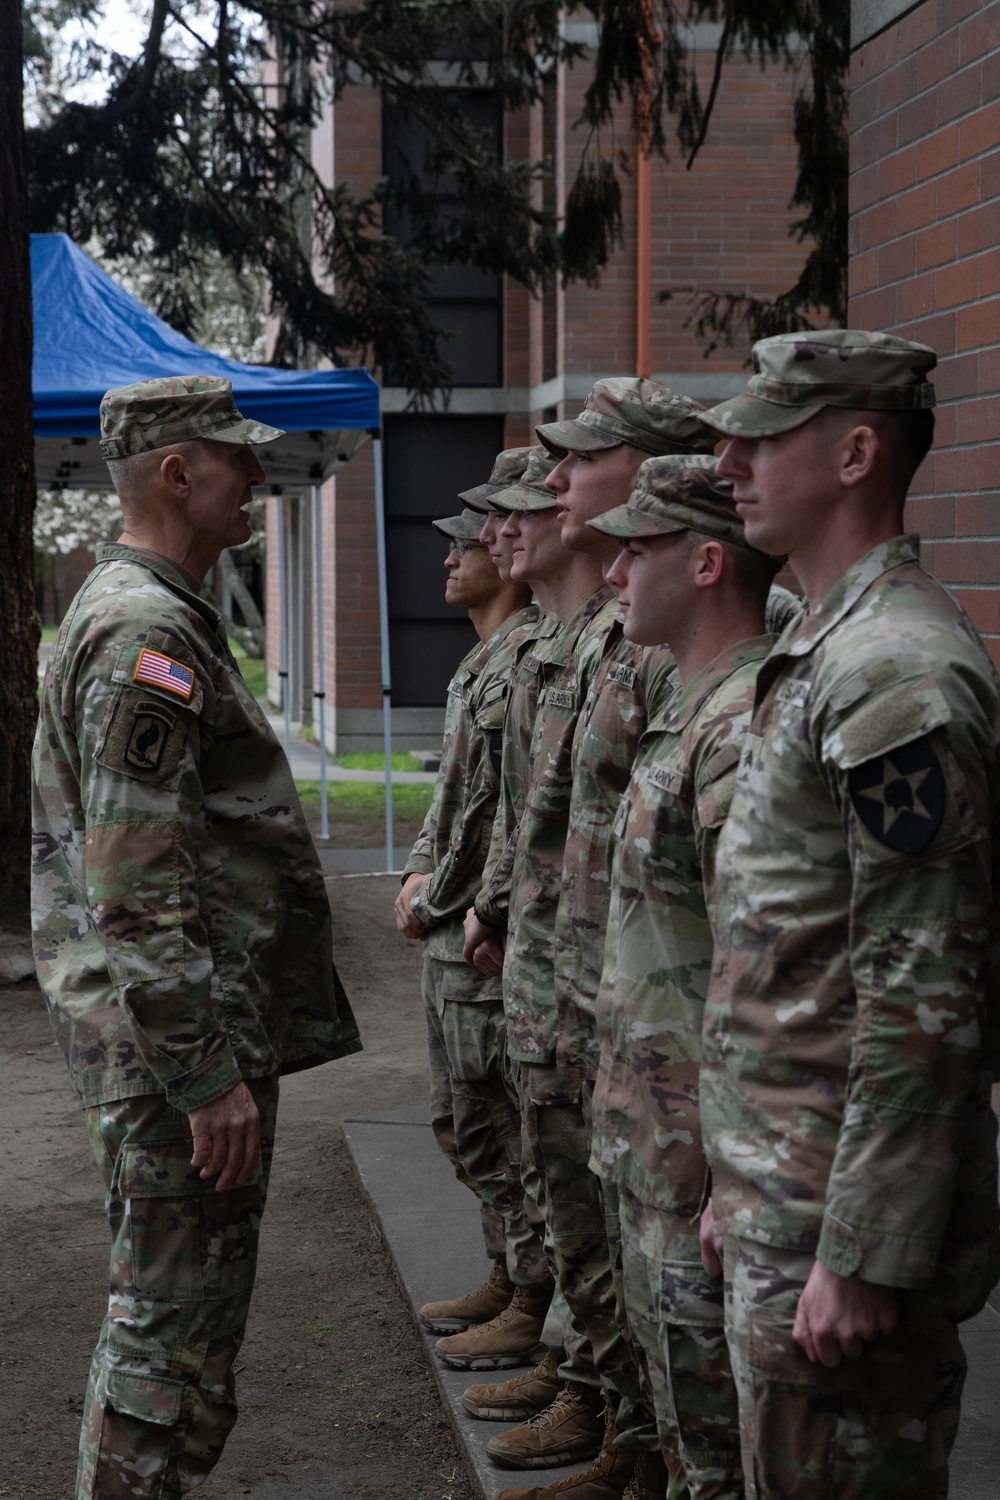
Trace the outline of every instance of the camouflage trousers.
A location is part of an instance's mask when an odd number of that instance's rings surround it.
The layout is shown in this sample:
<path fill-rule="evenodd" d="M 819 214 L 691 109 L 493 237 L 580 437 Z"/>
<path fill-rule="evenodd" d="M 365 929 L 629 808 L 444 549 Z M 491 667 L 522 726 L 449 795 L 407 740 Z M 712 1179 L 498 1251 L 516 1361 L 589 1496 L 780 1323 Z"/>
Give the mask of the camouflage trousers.
<path fill-rule="evenodd" d="M 814 1257 L 734 1238 L 725 1239 L 726 1321 L 739 1402 L 747 1500 L 939 1500 L 948 1495 L 948 1458 L 957 1432 L 966 1364 L 956 1324 L 980 1308 L 997 1275 L 995 1242 L 993 1236 L 972 1238 L 950 1258 L 930 1290 L 899 1292 L 900 1323 L 893 1334 L 873 1341 L 863 1354 L 831 1368 L 812 1363 L 791 1336 L 797 1303 L 814 1263 Z"/>
<path fill-rule="evenodd" d="M 531 1201 L 526 1202 L 521 1180 L 521 1125 L 518 1099 L 507 1056 L 505 1019 L 499 979 L 479 981 L 475 1000 L 467 999 L 473 974 L 466 965 L 424 955 L 422 985 L 427 1024 L 432 1128 L 438 1145 L 451 1162 L 458 1178 L 478 1197 L 485 1250 L 491 1259 L 505 1259 L 510 1277 L 517 1285 L 550 1284 L 552 1278 L 542 1245 L 542 1225 Z"/>
<path fill-rule="evenodd" d="M 625 1191 L 619 1195 L 626 1314 L 633 1334 L 642 1347 L 651 1388 L 661 1449 L 673 1482 L 671 1494 L 689 1494 L 692 1500 L 742 1500 L 744 1489 L 741 1461 L 738 1402 L 724 1329 L 723 1279 L 708 1277 L 701 1264 L 697 1222 L 647 1204 Z"/>
<path fill-rule="evenodd" d="M 107 1187 L 106 1210 L 112 1236 L 108 1309 L 91 1365 L 81 1436 L 76 1500 L 174 1500 L 202 1484 L 218 1460 L 237 1416 L 233 1367 L 243 1339 L 255 1275 L 260 1225 L 273 1146 L 279 1080 L 275 1077 L 248 1083 L 261 1115 L 261 1162 L 253 1183 L 219 1194 L 191 1168 L 192 1142 L 187 1118 L 158 1095 L 124 1099 L 84 1111 L 91 1146 Z"/>
<path fill-rule="evenodd" d="M 560 1074 L 555 1068 L 521 1063 L 521 1074 L 526 1148 L 536 1175 L 539 1204 L 549 1238 L 558 1285 L 571 1315 L 565 1336 L 566 1359 L 559 1371 L 561 1378 L 604 1390 L 606 1399 L 619 1409 L 618 1434 L 628 1434 L 621 1446 L 642 1448 L 655 1445 L 656 1439 L 637 1361 L 627 1330 L 621 1282 L 620 1234 L 616 1199 L 607 1202 L 600 1179 L 590 1169 L 590 1103 L 594 1086 L 585 1080 Z"/>

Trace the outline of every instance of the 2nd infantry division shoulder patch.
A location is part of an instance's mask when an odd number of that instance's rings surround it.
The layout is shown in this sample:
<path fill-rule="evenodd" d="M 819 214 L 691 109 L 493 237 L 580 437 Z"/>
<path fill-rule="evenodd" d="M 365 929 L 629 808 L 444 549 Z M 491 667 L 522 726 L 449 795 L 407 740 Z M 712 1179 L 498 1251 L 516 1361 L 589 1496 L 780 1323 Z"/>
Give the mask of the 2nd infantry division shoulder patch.
<path fill-rule="evenodd" d="M 848 785 L 854 808 L 865 827 L 883 845 L 907 854 L 919 854 L 930 845 L 942 823 L 945 807 L 945 782 L 940 762 L 928 738 L 924 737 L 864 763 L 849 772 Z"/>

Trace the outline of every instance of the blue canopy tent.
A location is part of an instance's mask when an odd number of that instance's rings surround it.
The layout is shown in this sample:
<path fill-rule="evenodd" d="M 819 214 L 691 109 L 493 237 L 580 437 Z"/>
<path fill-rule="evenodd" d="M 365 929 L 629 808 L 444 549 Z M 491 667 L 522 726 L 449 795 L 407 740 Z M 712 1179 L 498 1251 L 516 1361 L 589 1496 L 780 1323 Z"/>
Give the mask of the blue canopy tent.
<path fill-rule="evenodd" d="M 177 333 L 110 277 L 64 234 L 31 236 L 31 260 L 34 319 L 33 397 L 36 473 L 40 487 L 95 488 L 111 484 L 98 444 L 100 399 L 108 388 L 166 375 L 219 375 L 229 379 L 241 414 L 286 430 L 263 454 L 270 485 L 313 490 L 316 531 L 316 587 L 319 649 L 322 653 L 323 580 L 321 562 L 319 485 L 356 452 L 370 434 L 374 438 L 386 772 L 387 868 L 392 866 L 390 754 L 391 729 L 379 394 L 378 384 L 365 369 L 290 370 L 244 364 L 205 350 Z M 284 526 L 279 523 L 282 661 L 283 684 L 287 684 L 287 625 L 285 597 Z M 324 759 L 324 831 L 326 823 L 325 763 Z"/>

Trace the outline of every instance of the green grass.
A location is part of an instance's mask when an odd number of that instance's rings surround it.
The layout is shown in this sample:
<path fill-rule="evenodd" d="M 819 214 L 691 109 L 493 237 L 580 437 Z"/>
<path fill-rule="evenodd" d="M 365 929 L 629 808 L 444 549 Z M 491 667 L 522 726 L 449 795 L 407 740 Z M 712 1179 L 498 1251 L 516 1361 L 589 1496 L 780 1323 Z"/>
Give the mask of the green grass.
<path fill-rule="evenodd" d="M 384 752 L 351 752 L 335 757 L 334 763 L 346 769 L 384 771 Z M 391 752 L 391 766 L 394 771 L 420 772 L 424 768 L 413 756 L 406 752 Z"/>
<path fill-rule="evenodd" d="M 266 666 L 263 660 L 247 657 L 234 641 L 231 645 L 242 675 L 248 687 L 255 697 L 265 699 L 267 690 L 266 671 Z"/>
<path fill-rule="evenodd" d="M 342 813 L 357 813 L 380 814 L 384 807 L 384 785 L 379 783 L 361 783 L 330 781 L 328 785 L 329 807 Z M 399 785 L 393 786 L 393 812 L 398 817 L 423 818 L 429 808 L 433 792 L 432 783 Z M 320 811 L 320 783 L 316 781 L 297 780 L 296 785 L 306 814 L 318 818 Z"/>

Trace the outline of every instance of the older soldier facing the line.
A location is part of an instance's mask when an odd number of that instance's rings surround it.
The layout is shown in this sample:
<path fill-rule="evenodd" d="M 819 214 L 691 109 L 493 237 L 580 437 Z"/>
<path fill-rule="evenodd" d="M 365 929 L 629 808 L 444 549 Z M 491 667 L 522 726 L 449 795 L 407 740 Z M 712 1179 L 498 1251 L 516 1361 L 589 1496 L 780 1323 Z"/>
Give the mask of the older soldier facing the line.
<path fill-rule="evenodd" d="M 701 418 L 726 441 L 718 472 L 730 478 L 749 541 L 788 556 L 808 599 L 808 613 L 783 635 L 758 680 L 755 708 L 718 854 L 716 952 L 706 1011 L 701 1092 L 703 1129 L 713 1172 L 714 1227 L 704 1223 L 706 1265 L 725 1263 L 728 1332 L 738 1390 L 748 1495 L 758 1500 L 944 1499 L 965 1367 L 956 1324 L 981 1308 L 999 1273 L 996 1124 L 988 1105 L 995 1042 L 1000 685 L 980 640 L 959 607 L 919 565 L 917 537 L 903 534 L 903 501 L 933 433 L 932 350 L 889 335 L 830 329 L 758 342 L 749 390 Z"/>
<path fill-rule="evenodd" d="M 119 543 L 97 549 L 97 565 L 70 606 L 47 667 L 33 765 L 33 929 L 38 976 L 82 1106 L 92 1147 L 106 1185 L 112 1245 L 108 1310 L 91 1369 L 81 1441 L 76 1500 L 174 1500 L 206 1480 L 236 1419 L 233 1367 L 247 1319 L 273 1142 L 279 1075 L 359 1050 L 358 1032 L 332 962 L 330 912 L 318 860 L 286 759 L 231 656 L 219 613 L 200 594 L 201 581 L 221 552 L 250 538 L 245 507 L 265 474 L 251 446 L 282 434 L 239 416 L 228 380 L 177 376 L 109 391 L 101 406 L 102 447 L 124 514 Z"/>
<path fill-rule="evenodd" d="M 776 562 L 748 547 L 729 486 L 708 467 L 654 458 L 643 465 L 629 503 L 588 523 L 623 547 L 606 576 L 618 594 L 626 638 L 645 646 L 666 642 L 676 661 L 675 694 L 649 719 L 616 820 L 605 968 L 596 1002 L 601 1061 L 593 1102 L 593 1169 L 618 1192 L 626 1316 L 646 1356 L 662 1450 L 676 1486 L 696 1500 L 741 1500 L 743 1491 L 737 1403 L 723 1325 L 722 1282 L 701 1267 L 697 1222 L 707 1176 L 698 1120 L 698 1076 L 703 1008 L 713 954 L 709 915 L 717 836 L 726 816 L 758 670 L 776 638 L 765 633 L 765 611 Z"/>
<path fill-rule="evenodd" d="M 442 759 L 431 807 L 407 863 L 395 908 L 396 924 L 403 935 L 424 941 L 423 992 L 428 1028 L 432 1122 L 436 1138 L 461 1179 L 479 1195 L 486 1251 L 493 1264 L 488 1280 L 472 1293 L 421 1307 L 420 1319 L 430 1330 L 449 1335 L 504 1315 L 503 1326 L 515 1344 L 501 1361 L 516 1365 L 522 1358 L 520 1343 L 535 1347 L 553 1286 L 539 1236 L 526 1215 L 520 1180 L 520 1119 L 516 1096 L 506 1082 L 506 1031 L 500 982 L 469 969 L 462 957 L 464 915 L 480 886 L 486 840 L 492 828 L 499 793 L 500 741 L 511 670 L 542 620 L 528 586 L 502 577 L 479 539 L 483 516 L 469 508 L 460 515 L 432 523 L 453 544 L 445 560 L 447 602 L 467 609 L 481 641 L 462 660 L 449 686 Z M 484 491 L 491 492 L 521 477 L 528 449 L 513 449 L 500 454 Z"/>

